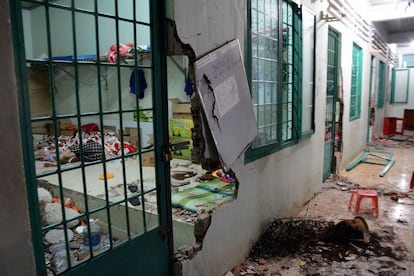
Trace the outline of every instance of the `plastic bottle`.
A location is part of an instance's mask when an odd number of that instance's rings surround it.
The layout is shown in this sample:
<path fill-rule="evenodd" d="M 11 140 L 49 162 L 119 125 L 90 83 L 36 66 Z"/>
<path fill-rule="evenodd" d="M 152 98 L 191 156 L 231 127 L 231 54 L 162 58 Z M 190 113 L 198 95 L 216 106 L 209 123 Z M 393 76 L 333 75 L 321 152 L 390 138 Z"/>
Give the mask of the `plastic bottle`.
<path fill-rule="evenodd" d="M 57 244 L 50 247 L 50 250 L 52 254 L 53 260 L 54 265 L 57 273 L 63 272 L 64 271 L 68 269 L 68 261 L 66 249 L 66 245 L 64 244 Z M 72 266 L 74 263 L 74 256 L 72 251 L 69 251 Z"/>
<path fill-rule="evenodd" d="M 89 241 L 89 237 L 88 232 L 88 227 L 86 226 L 84 227 L 83 234 L 83 241 L 84 247 L 89 248 L 89 242 L 91 240 L 92 250 L 95 251 L 99 250 L 101 247 L 101 237 L 100 228 L 98 224 L 97 223 L 98 220 L 90 219 L 89 222 L 91 233 Z"/>

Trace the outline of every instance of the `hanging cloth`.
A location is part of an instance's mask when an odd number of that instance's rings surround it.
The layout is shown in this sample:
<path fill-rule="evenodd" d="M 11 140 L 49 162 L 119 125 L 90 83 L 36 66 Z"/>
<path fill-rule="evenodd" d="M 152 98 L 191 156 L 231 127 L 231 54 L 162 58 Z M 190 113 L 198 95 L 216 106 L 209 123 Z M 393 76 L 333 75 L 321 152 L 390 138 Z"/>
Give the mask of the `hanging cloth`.
<path fill-rule="evenodd" d="M 189 74 L 187 74 L 185 81 L 185 86 L 184 90 L 185 92 L 188 96 L 192 96 L 193 92 L 192 83 L 191 77 L 190 79 Z"/>
<path fill-rule="evenodd" d="M 140 99 L 144 98 L 144 91 L 147 87 L 147 83 L 145 77 L 144 71 L 141 69 L 137 69 L 139 70 L 133 70 L 130 77 L 130 93 L 135 94 L 137 93 L 136 89 L 138 89 L 138 96 Z M 137 80 L 137 84 L 136 85 L 135 80 Z M 136 75 L 136 79 L 135 77 Z"/>

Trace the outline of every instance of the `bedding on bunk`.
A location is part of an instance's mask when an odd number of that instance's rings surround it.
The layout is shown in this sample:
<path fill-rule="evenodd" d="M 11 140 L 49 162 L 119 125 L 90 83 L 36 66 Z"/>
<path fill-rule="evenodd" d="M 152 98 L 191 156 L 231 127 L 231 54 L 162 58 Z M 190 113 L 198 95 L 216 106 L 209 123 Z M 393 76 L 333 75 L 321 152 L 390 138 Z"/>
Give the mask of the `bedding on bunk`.
<path fill-rule="evenodd" d="M 133 42 L 125 43 L 114 44 L 110 45 L 108 52 L 104 55 L 97 56 L 96 54 L 82 54 L 76 55 L 54 56 L 50 59 L 53 61 L 57 61 L 74 62 L 72 61 L 81 62 L 95 62 L 98 60 L 102 62 L 106 61 L 110 63 L 116 63 L 119 55 L 120 59 L 133 59 L 136 54 L 141 61 L 144 57 L 143 54 L 148 54 L 151 50 L 151 45 L 138 45 L 136 48 Z M 49 61 L 49 59 L 46 55 L 46 57 L 41 57 L 40 60 Z"/>
<path fill-rule="evenodd" d="M 128 59 L 134 59 L 135 55 L 136 54 L 139 61 L 150 58 L 148 54 L 151 52 L 151 45 L 139 45 L 135 46 L 134 42 L 126 42 L 128 43 L 111 44 L 107 52 L 99 55 L 93 54 L 80 54 L 76 55 L 56 56 L 51 57 L 51 61 L 62 62 L 73 62 L 75 61 L 79 63 L 93 63 L 97 61 L 103 62 L 116 63 L 118 59 L 123 60 L 124 62 Z M 43 54 L 32 61 L 49 61 L 47 54 Z"/>
<path fill-rule="evenodd" d="M 74 153 L 77 157 L 76 161 L 78 161 L 82 158 L 81 153 L 83 154 L 83 161 L 88 162 L 99 160 L 102 158 L 102 141 L 100 132 L 85 132 L 79 133 L 79 132 L 72 136 L 68 136 L 62 135 L 58 137 L 57 144 L 59 148 L 59 155 L 63 156 L 69 153 Z M 56 161 L 55 140 L 53 136 L 49 136 L 35 145 L 35 159 L 42 161 Z M 104 134 L 103 145 L 105 157 L 108 158 L 119 156 L 122 154 L 121 147 L 121 142 L 112 131 Z M 132 144 L 124 141 L 123 146 L 123 150 L 124 154 L 134 153 L 138 149 Z M 80 145 L 80 141 L 82 141 L 82 146 Z"/>

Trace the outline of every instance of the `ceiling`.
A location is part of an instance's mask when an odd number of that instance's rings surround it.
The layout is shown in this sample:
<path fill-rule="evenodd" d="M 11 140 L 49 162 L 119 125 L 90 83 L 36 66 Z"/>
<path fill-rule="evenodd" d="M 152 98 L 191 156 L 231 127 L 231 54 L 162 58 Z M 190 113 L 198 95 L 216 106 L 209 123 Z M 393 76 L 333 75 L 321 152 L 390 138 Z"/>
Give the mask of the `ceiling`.
<path fill-rule="evenodd" d="M 367 19 L 372 22 L 381 35 L 385 42 L 391 44 L 397 44 L 397 47 L 405 47 L 409 46 L 410 42 L 414 40 L 414 0 L 369 0 L 371 5 L 366 12 Z"/>
<path fill-rule="evenodd" d="M 409 43 L 414 40 L 414 0 L 367 0 L 368 4 L 368 7 L 364 7 L 360 13 L 364 15 L 368 21 L 372 22 L 385 42 L 389 44 L 396 44 L 397 48 L 411 47 L 414 52 L 414 46 Z M 39 4 L 22 1 L 22 6 L 27 9 L 30 9 L 35 7 Z M 57 0 L 49 0 L 49 2 L 53 2 Z M 351 0 L 351 2 L 358 0 Z"/>

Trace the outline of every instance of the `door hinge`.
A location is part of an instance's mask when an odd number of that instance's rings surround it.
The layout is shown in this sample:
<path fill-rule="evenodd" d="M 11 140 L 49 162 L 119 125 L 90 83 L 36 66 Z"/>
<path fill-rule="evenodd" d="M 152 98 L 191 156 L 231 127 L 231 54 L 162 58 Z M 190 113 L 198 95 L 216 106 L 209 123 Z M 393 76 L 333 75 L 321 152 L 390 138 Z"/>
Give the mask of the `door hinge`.
<path fill-rule="evenodd" d="M 163 238 L 163 240 L 167 239 L 168 235 L 170 231 L 170 228 L 166 226 L 165 226 L 161 228 L 160 227 L 159 234 L 162 240 Z"/>

